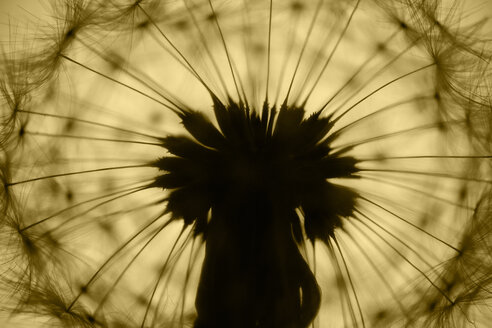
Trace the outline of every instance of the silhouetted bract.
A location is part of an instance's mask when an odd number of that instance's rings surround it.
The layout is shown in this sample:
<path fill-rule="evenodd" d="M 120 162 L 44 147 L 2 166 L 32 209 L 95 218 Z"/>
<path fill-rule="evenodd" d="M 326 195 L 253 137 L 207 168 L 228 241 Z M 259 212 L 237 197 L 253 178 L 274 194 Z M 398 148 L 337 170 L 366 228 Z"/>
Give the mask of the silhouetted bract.
<path fill-rule="evenodd" d="M 357 171 L 355 158 L 331 155 L 328 134 L 332 125 L 329 117 L 320 118 L 318 113 L 304 119 L 304 108 L 281 106 L 277 116 L 275 108 L 269 109 L 265 104 L 261 117 L 247 106 L 231 102 L 226 106 L 215 98 L 214 109 L 220 131 L 201 113 L 191 111 L 181 115 L 184 126 L 194 139 L 184 136 L 174 136 L 163 139 L 163 146 L 176 157 L 163 157 L 154 164 L 166 173 L 156 178 L 155 185 L 170 190 L 167 209 L 176 219 L 183 218 L 186 225 L 194 224 L 195 235 L 203 234 L 207 246 L 196 301 L 198 316 L 194 327 L 307 327 L 316 316 L 320 303 L 320 292 L 315 278 L 298 248 L 304 241 L 303 228 L 307 238 L 313 243 L 315 239 L 328 240 L 342 223 L 342 218 L 352 214 L 356 194 L 347 188 L 333 185 L 326 179 L 350 176 Z M 304 228 L 298 215 L 297 208 L 304 214 Z"/>

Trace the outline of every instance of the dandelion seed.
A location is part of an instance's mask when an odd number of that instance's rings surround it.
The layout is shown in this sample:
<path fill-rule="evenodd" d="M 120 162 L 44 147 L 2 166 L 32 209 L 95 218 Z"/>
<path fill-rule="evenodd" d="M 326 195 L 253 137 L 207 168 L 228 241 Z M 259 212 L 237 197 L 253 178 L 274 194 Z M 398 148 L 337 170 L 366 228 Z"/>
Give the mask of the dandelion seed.
<path fill-rule="evenodd" d="M 26 8 L 30 24 L 8 24 L 2 50 L 1 107 L 2 246 L 0 267 L 2 324 L 7 326 L 112 327 L 443 327 L 488 326 L 490 299 L 490 197 L 491 47 L 486 35 L 489 28 L 480 11 L 454 0 L 384 1 L 375 0 L 241 1 L 201 0 L 160 1 L 144 0 L 58 0 L 45 7 L 47 15 Z"/>

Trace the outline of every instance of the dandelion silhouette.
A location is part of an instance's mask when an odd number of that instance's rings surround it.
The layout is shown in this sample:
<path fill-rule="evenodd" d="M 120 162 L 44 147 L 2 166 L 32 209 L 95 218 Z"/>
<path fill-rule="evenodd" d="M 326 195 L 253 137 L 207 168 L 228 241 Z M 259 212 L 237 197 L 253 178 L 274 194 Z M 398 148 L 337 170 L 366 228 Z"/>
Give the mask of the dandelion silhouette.
<path fill-rule="evenodd" d="M 2 95 L 1 160 L 2 191 L 0 321 L 5 327 L 401 327 L 488 327 L 492 270 L 490 138 L 490 42 L 485 36 L 489 25 L 479 11 L 487 8 L 449 0 L 362 0 L 252 1 L 190 0 L 171 1 L 131 0 L 57 0 L 50 3 L 48 15 L 26 8 L 31 24 L 8 23 L 8 41 L 3 43 L 0 89 Z"/>

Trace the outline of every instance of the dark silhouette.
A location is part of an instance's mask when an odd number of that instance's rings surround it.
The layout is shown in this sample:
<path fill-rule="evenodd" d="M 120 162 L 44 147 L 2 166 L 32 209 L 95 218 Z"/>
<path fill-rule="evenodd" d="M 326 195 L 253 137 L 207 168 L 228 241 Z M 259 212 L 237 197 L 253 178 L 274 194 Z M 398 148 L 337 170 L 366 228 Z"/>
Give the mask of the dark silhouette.
<path fill-rule="evenodd" d="M 215 99 L 214 111 L 220 129 L 217 129 L 202 113 L 190 112 L 181 115 L 185 127 L 195 140 L 186 136 L 163 138 L 163 144 L 174 157 L 162 158 L 154 164 L 166 173 L 156 179 L 155 184 L 170 191 L 168 209 L 176 219 L 183 218 L 187 225 L 194 224 L 196 236 L 202 234 L 206 243 L 206 252 L 196 299 L 197 317 L 194 327 L 307 327 L 317 314 L 320 304 L 320 290 L 313 274 L 299 250 L 299 246 L 307 239 L 313 243 L 315 239 L 328 240 L 341 224 L 341 217 L 351 215 L 356 194 L 348 189 L 330 184 L 328 178 L 349 177 L 356 171 L 354 158 L 342 156 L 343 152 L 330 154 L 330 140 L 327 135 L 332 125 L 329 117 L 320 117 L 319 112 L 304 119 L 305 110 L 301 108 L 282 106 L 277 114 L 275 107 L 270 109 L 265 105 L 260 116 L 246 106 L 231 102 L 227 106 Z M 304 228 L 296 210 L 302 211 L 304 218 Z"/>

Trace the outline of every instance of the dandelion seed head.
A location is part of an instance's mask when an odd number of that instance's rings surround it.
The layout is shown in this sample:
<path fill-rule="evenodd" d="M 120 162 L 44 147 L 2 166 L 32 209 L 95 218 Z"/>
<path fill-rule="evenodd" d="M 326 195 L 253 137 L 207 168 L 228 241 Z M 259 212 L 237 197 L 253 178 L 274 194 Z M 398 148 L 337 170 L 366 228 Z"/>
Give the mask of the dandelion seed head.
<path fill-rule="evenodd" d="M 51 14 L 31 12 L 29 25 L 10 35 L 8 46 L 3 48 L 0 83 L 1 109 L 2 245 L 0 276 L 3 313 L 12 318 L 4 322 L 66 327 L 328 327 L 487 326 L 490 286 L 489 186 L 492 182 L 490 167 L 490 44 L 486 34 L 488 25 L 459 1 L 360 0 L 258 1 L 185 0 L 177 1 L 131 0 L 58 0 L 45 7 Z"/>
<path fill-rule="evenodd" d="M 187 225 L 197 220 L 205 222 L 208 212 L 228 198 L 228 193 L 241 200 L 236 206 L 252 206 L 256 201 L 270 203 L 273 209 L 281 206 L 292 212 L 299 207 L 303 209 L 305 217 L 305 228 L 310 240 L 328 238 L 336 227 L 341 225 L 339 217 L 351 215 L 355 194 L 350 191 L 327 183 L 325 179 L 332 178 L 349 177 L 357 171 L 355 158 L 331 156 L 329 144 L 324 140 L 332 125 L 329 118 L 320 118 L 318 113 L 304 119 L 304 109 L 281 107 L 277 118 L 273 115 L 261 117 L 254 111 L 236 104 L 225 106 L 217 101 L 213 107 L 220 127 L 220 131 L 200 113 L 183 113 L 183 125 L 196 141 L 181 137 L 165 138 L 163 145 L 172 154 L 178 157 L 166 157 L 159 160 L 154 165 L 167 173 L 155 179 L 154 185 L 164 189 L 175 190 L 169 193 L 168 208 L 176 218 L 182 217 Z M 237 124 L 241 129 L 234 128 L 232 124 Z M 233 198 L 225 203 L 236 202 Z M 274 127 L 270 125 L 276 120 Z"/>

